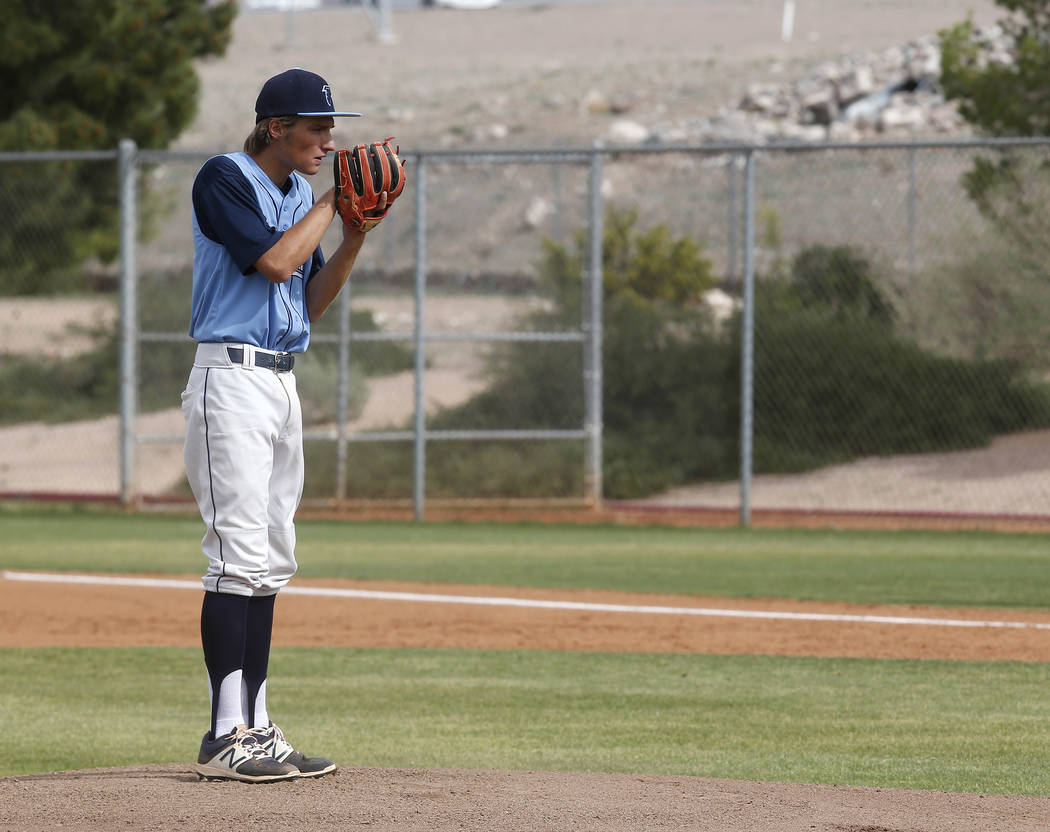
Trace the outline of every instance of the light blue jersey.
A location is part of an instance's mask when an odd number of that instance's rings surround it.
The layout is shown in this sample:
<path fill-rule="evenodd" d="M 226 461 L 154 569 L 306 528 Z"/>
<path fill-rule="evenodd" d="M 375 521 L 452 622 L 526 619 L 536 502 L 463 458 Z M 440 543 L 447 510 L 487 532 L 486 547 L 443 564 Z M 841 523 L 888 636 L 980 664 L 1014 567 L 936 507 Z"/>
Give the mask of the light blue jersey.
<path fill-rule="evenodd" d="M 270 350 L 302 353 L 309 345 L 310 327 L 306 309 L 306 283 L 325 264 L 320 246 L 286 283 L 273 283 L 256 270 L 253 263 L 279 240 L 283 232 L 304 217 L 314 203 L 312 188 L 300 174 L 292 172 L 282 192 L 246 153 L 231 153 L 209 159 L 198 174 L 193 187 L 193 227 L 195 248 L 190 336 L 200 343 L 217 342 L 244 343 Z"/>

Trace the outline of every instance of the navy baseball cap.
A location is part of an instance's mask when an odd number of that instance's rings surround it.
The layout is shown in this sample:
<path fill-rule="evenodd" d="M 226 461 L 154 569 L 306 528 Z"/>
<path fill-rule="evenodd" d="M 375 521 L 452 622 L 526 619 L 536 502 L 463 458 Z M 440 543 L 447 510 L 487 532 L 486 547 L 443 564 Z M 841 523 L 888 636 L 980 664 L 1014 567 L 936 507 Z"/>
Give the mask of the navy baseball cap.
<path fill-rule="evenodd" d="M 300 68 L 293 68 L 268 79 L 263 86 L 255 105 L 257 122 L 267 118 L 287 116 L 342 116 L 359 117 L 360 113 L 335 111 L 330 87 L 321 76 Z"/>

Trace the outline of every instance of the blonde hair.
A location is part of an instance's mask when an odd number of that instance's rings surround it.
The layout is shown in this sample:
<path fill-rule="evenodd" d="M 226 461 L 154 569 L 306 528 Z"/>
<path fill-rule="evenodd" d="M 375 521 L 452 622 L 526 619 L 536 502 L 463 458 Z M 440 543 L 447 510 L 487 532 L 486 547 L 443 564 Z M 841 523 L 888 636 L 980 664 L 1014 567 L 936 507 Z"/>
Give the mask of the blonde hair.
<path fill-rule="evenodd" d="M 253 131 L 245 140 L 243 148 L 244 152 L 253 156 L 261 152 L 272 143 L 272 138 L 269 131 L 270 118 L 263 118 L 257 122 Z M 282 116 L 277 118 L 286 129 L 291 128 L 298 120 L 299 116 Z"/>

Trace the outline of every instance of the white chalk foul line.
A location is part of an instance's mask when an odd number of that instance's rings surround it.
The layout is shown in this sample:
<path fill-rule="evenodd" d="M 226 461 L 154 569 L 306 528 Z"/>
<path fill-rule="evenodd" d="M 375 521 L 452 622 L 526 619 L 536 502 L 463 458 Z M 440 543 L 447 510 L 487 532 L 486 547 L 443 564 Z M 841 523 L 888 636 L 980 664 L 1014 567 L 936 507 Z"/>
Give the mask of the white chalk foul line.
<path fill-rule="evenodd" d="M 342 588 L 288 586 L 281 591 L 286 594 L 410 602 L 437 603 L 599 612 L 716 617 L 750 619 L 858 623 L 975 628 L 1050 630 L 1050 623 L 1035 622 L 908 617 L 852 614 L 811 613 L 778 611 L 612 604 L 501 597 L 471 596 L 383 591 Z M 200 581 L 72 574 L 21 572 L 4 570 L 1 574 L 5 580 L 15 581 L 202 590 Z"/>

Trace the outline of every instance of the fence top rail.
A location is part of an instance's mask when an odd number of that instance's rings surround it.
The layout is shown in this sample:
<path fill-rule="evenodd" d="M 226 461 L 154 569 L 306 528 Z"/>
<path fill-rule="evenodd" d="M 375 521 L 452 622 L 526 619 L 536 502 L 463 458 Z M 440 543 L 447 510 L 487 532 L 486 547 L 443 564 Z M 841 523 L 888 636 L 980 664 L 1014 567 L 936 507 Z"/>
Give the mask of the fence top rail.
<path fill-rule="evenodd" d="M 597 152 L 593 147 L 581 150 L 516 148 L 500 149 L 478 149 L 474 150 L 469 149 L 455 150 L 407 150 L 400 153 L 401 158 L 410 162 L 418 162 L 423 157 L 430 160 L 488 164 L 497 163 L 549 163 L 555 161 L 581 164 L 586 162 Z M 172 151 L 157 150 L 141 151 L 137 154 L 140 161 L 150 163 L 203 161 L 209 158 L 230 151 L 229 150 L 197 151 L 186 150 Z"/>
<path fill-rule="evenodd" d="M 599 143 L 589 146 L 544 148 L 495 148 L 429 149 L 406 150 L 402 155 L 407 160 L 429 160 L 464 163 L 548 163 L 552 162 L 585 163 L 595 155 L 618 156 L 668 153 L 727 154 L 747 155 L 757 153 L 810 153 L 830 151 L 907 150 L 1001 148 L 1050 146 L 1050 135 L 1045 137 L 925 139 L 887 141 L 810 143 L 794 141 L 758 143 L 650 144 L 630 146 L 611 146 Z M 29 161 L 81 161 L 118 159 L 118 150 L 0 151 L 0 162 Z M 184 161 L 203 161 L 226 150 L 139 150 L 136 155 L 141 163 L 158 163 Z"/>
<path fill-rule="evenodd" d="M 497 161 L 585 161 L 597 154 L 608 156 L 638 155 L 666 153 L 693 153 L 709 155 L 734 154 L 745 155 L 762 152 L 807 152 L 924 149 L 1044 146 L 1050 146 L 1049 137 L 943 139 L 854 142 L 831 142 L 809 143 L 794 141 L 784 141 L 761 143 L 649 144 L 629 146 L 611 146 L 598 143 L 590 147 L 543 149 L 453 149 L 411 151 L 405 155 L 450 161 L 466 160 Z"/>
<path fill-rule="evenodd" d="M 758 153 L 811 153 L 829 151 L 841 151 L 963 149 L 1050 146 L 1050 136 L 1017 138 L 919 139 L 911 140 L 855 142 L 831 142 L 809 143 L 794 141 L 784 141 L 760 143 L 648 144 L 629 146 L 613 146 L 597 143 L 589 147 L 535 148 L 420 149 L 403 153 L 404 158 L 417 161 L 421 159 L 472 164 L 479 163 L 545 163 L 556 162 L 585 163 L 596 155 L 615 157 L 634 155 L 681 153 L 712 155 L 748 155 Z"/>
<path fill-rule="evenodd" d="M 852 143 L 834 142 L 821 143 L 775 142 L 744 148 L 749 152 L 775 151 L 782 152 L 794 152 L 896 150 L 1003 148 L 1014 147 L 1050 146 L 1050 136 L 1040 137 L 942 139 L 923 139 L 888 141 L 869 141 Z"/>
<path fill-rule="evenodd" d="M 41 151 L 14 151 L 0 152 L 0 162 L 49 161 L 84 161 L 117 160 L 119 157 L 117 148 L 112 150 L 85 150 L 81 151 L 65 150 Z"/>

